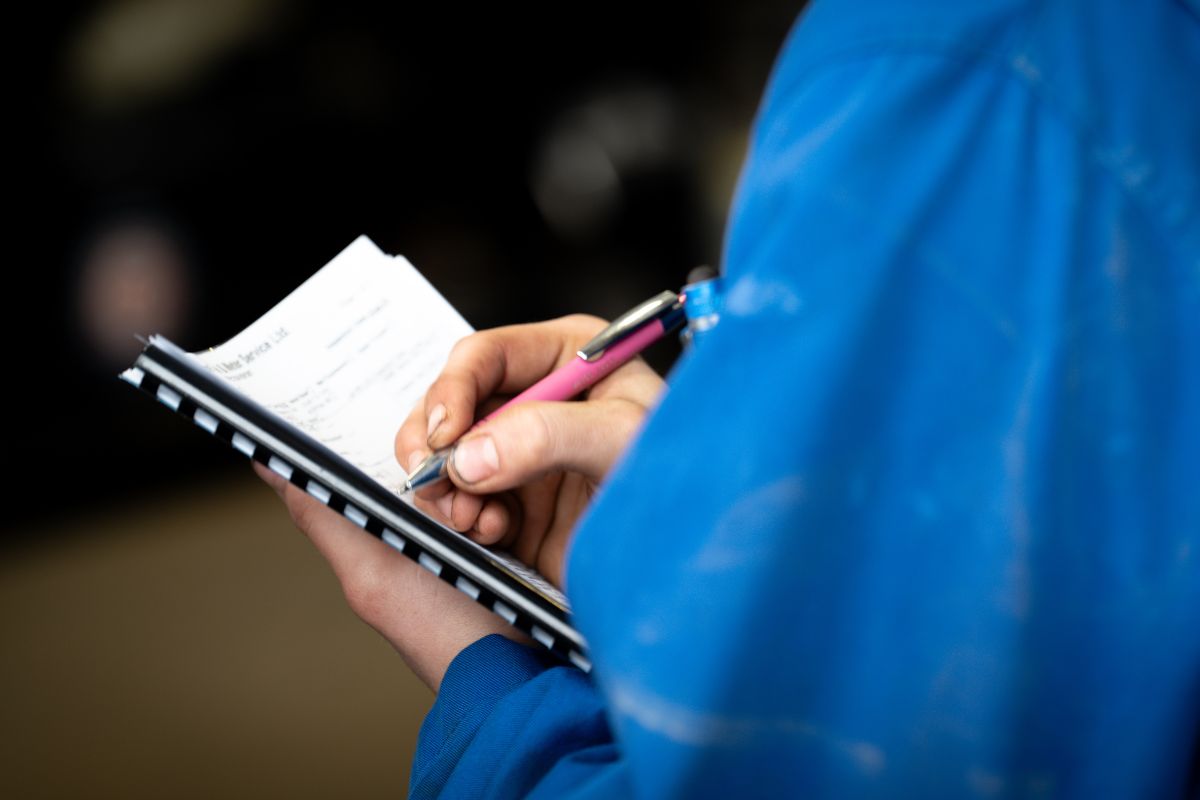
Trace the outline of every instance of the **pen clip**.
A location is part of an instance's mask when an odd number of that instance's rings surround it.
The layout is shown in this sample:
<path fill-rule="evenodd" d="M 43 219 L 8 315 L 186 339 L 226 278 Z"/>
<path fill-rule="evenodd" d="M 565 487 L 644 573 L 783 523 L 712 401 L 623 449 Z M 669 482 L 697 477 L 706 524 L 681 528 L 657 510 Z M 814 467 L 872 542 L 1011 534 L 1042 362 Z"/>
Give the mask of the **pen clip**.
<path fill-rule="evenodd" d="M 676 292 L 667 290 L 660 293 L 620 315 L 591 340 L 577 351 L 577 356 L 590 363 L 601 357 L 607 348 L 632 334 L 647 324 L 668 315 L 672 311 L 681 307 L 682 301 L 680 295 Z"/>

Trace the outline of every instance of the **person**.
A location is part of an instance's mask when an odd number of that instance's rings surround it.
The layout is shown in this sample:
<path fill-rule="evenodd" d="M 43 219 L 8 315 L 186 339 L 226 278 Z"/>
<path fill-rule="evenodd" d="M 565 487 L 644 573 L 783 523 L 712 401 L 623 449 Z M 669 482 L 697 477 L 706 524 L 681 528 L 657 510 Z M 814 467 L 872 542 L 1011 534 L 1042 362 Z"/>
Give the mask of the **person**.
<path fill-rule="evenodd" d="M 454 454 L 453 485 L 421 499 L 426 509 L 482 542 L 504 545 L 566 587 L 596 667 L 591 676 L 542 656 L 486 612 L 289 487 L 278 486 L 297 522 L 332 563 L 355 610 L 389 639 L 439 695 L 422 729 L 411 785 L 413 797 L 920 796 L 1172 797 L 1196 790 L 1200 732 L 1200 258 L 1200 14 L 1194 1 L 1122 2 L 826 2 L 807 9 L 775 64 L 731 214 L 723 262 L 727 289 L 721 322 L 674 370 L 667 388 L 639 361 L 618 370 L 580 402 L 521 406 L 464 437 Z M 602 323 L 577 317 L 479 333 L 464 340 L 397 436 L 397 456 L 409 462 L 462 436 L 495 395 L 510 394 L 547 373 Z"/>

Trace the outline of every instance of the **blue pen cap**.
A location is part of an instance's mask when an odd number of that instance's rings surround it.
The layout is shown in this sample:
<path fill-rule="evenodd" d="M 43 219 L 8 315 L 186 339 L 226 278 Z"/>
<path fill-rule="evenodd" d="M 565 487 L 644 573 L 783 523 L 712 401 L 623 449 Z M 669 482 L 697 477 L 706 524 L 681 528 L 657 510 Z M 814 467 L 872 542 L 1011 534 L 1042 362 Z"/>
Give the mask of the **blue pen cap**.
<path fill-rule="evenodd" d="M 684 308 L 687 319 L 687 324 L 681 335 L 684 345 L 690 345 L 696 343 L 719 322 L 722 305 L 722 279 L 711 267 L 698 267 L 689 273 L 688 280 L 682 291 L 685 298 Z"/>

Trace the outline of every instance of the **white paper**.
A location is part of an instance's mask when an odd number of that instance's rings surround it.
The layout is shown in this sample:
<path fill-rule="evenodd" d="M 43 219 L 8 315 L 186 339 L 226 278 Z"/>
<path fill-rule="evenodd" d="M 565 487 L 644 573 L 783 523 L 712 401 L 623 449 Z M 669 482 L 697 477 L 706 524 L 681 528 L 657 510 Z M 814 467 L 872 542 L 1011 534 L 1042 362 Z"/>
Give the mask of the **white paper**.
<path fill-rule="evenodd" d="M 395 458 L 394 438 L 401 424 L 440 372 L 454 343 L 473 329 L 404 257 L 384 255 L 367 237 L 360 237 L 285 299 L 224 345 L 195 354 L 208 369 L 323 443 L 398 495 L 407 475 Z"/>

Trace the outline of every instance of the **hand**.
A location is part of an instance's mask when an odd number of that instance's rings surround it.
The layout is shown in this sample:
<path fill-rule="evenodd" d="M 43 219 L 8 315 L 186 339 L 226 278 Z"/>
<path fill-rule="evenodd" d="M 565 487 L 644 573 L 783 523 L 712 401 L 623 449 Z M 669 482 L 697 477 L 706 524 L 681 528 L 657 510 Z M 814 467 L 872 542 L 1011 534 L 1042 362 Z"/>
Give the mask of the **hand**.
<path fill-rule="evenodd" d="M 566 549 L 576 522 L 605 476 L 639 428 L 645 416 L 662 391 L 663 381 L 641 358 L 630 361 L 590 388 L 581 402 L 524 402 L 463 436 L 477 419 L 575 357 L 576 351 L 607 324 L 599 318 L 577 315 L 540 323 L 491 329 L 468 336 L 456 344 L 441 375 L 400 428 L 395 443 L 398 460 L 410 470 L 432 450 L 449 445 L 462 436 L 449 462 L 450 482 L 442 482 L 418 492 L 416 503 L 423 510 L 485 545 L 499 545 L 561 587 Z"/>
<path fill-rule="evenodd" d="M 436 692 L 451 660 L 465 647 L 490 633 L 500 633 L 521 642 L 529 641 L 507 623 L 376 538 L 367 533 L 264 466 L 254 462 L 255 472 L 279 494 L 297 527 L 306 534 L 330 564 L 353 611 L 386 638 L 394 646 L 420 679 Z"/>

